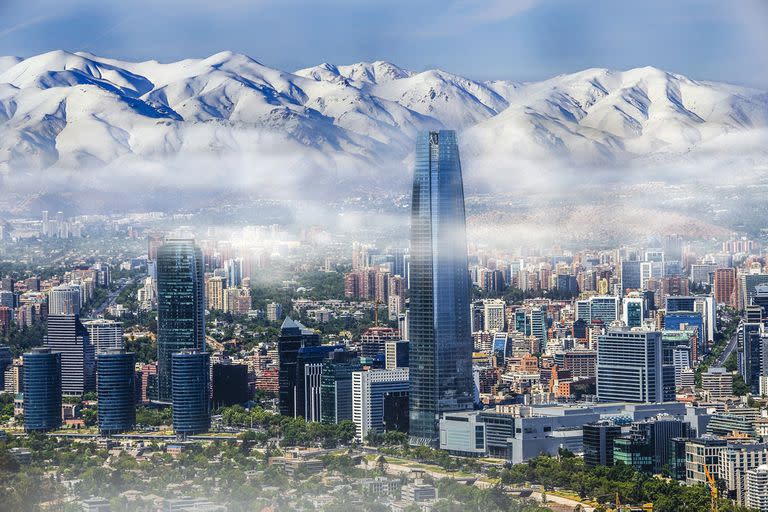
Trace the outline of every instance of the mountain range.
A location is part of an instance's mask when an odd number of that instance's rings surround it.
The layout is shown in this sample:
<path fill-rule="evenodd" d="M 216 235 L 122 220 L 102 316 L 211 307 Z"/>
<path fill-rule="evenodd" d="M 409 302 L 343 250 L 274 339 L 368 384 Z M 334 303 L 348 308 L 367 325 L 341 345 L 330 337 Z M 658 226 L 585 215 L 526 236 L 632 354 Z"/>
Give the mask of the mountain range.
<path fill-rule="evenodd" d="M 590 69 L 537 82 L 477 81 L 440 70 L 412 71 L 381 61 L 340 66 L 326 63 L 290 72 L 271 68 L 241 54 L 222 52 L 203 59 L 187 59 L 171 63 L 122 61 L 83 53 L 55 51 L 26 58 L 0 57 L 0 173 L 50 168 L 78 169 L 129 166 L 136 162 L 190 162 L 198 156 L 240 156 L 237 165 L 258 167 L 260 159 L 292 157 L 291 164 L 318 170 L 369 169 L 408 161 L 416 131 L 446 127 L 459 130 L 463 157 L 470 167 L 520 160 L 555 161 L 579 165 L 609 165 L 639 159 L 662 159 L 714 148 L 723 137 L 768 126 L 768 94 L 764 91 L 721 83 L 699 81 L 651 67 L 621 71 Z"/>

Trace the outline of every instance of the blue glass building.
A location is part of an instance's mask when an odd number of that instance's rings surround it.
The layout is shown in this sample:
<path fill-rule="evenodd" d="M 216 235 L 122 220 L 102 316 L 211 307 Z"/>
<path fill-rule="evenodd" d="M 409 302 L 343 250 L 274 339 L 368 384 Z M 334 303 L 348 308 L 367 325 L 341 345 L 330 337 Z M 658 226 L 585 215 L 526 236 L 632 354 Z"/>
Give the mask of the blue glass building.
<path fill-rule="evenodd" d="M 306 347 L 315 347 L 320 345 L 320 335 L 288 317 L 283 322 L 278 340 L 278 348 L 279 370 L 278 378 L 279 390 L 279 410 L 281 415 L 293 417 L 303 416 L 303 401 L 297 400 L 298 372 L 298 358 L 299 350 Z"/>
<path fill-rule="evenodd" d="M 97 367 L 98 426 L 101 435 L 110 435 L 134 429 L 136 419 L 135 396 L 135 354 L 121 349 L 113 349 L 96 355 Z"/>
<path fill-rule="evenodd" d="M 210 387 L 209 378 L 210 374 L 209 353 L 192 350 L 183 350 L 172 355 L 172 415 L 174 432 L 178 435 L 186 435 L 203 433 L 208 431 L 210 427 Z"/>
<path fill-rule="evenodd" d="M 185 239 L 171 239 L 159 248 L 157 254 L 158 326 L 157 337 L 158 359 L 158 401 L 171 402 L 172 354 L 185 349 L 205 351 L 205 318 L 203 259 L 200 249 L 196 247 L 193 240 Z"/>
<path fill-rule="evenodd" d="M 411 219 L 409 334 L 410 346 L 410 437 L 412 443 L 437 446 L 439 434 L 439 418 L 443 412 L 473 409 L 473 385 L 471 359 L 470 304 L 463 184 L 456 134 L 452 131 L 424 132 L 417 136 Z"/>
<path fill-rule="evenodd" d="M 23 354 L 23 378 L 24 392 L 23 396 L 24 412 L 24 427 L 26 431 L 44 431 L 55 430 L 61 427 L 62 421 L 61 359 L 61 354 L 53 352 L 46 348 L 34 348 L 31 352 Z"/>

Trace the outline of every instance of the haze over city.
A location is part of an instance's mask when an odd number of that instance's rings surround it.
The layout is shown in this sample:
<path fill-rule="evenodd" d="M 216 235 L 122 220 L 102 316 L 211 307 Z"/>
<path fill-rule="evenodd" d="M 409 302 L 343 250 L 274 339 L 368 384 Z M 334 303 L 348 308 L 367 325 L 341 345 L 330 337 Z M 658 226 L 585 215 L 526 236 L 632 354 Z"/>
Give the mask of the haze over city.
<path fill-rule="evenodd" d="M 2 510 L 68 512 L 423 511 L 544 512 L 549 511 L 768 512 L 768 60 L 768 7 L 761 1 L 446 0 L 373 2 L 284 0 L 13 2 L 0 4 L 0 501 Z"/>

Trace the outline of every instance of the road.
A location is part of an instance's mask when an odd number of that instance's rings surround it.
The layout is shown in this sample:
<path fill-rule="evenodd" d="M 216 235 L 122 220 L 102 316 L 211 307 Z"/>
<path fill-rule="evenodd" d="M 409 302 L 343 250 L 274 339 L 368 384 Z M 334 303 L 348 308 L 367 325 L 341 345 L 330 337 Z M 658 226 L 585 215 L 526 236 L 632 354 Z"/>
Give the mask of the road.
<path fill-rule="evenodd" d="M 725 363 L 728 358 L 736 347 L 737 343 L 737 335 L 735 332 L 729 341 L 728 344 L 721 355 L 720 355 L 712 366 L 715 367 L 722 367 Z"/>
<path fill-rule="evenodd" d="M 127 287 L 136 281 L 138 278 L 128 279 L 117 289 L 111 292 L 103 303 L 97 307 L 93 309 L 90 316 L 95 317 L 101 316 L 107 308 L 114 304 L 116 299 L 121 292 Z"/>

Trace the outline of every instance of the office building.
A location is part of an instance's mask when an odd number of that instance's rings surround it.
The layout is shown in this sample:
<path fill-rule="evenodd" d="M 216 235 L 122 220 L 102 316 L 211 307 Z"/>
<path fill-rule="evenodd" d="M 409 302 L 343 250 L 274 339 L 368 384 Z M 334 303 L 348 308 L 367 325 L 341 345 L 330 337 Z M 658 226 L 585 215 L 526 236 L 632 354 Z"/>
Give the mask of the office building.
<path fill-rule="evenodd" d="M 248 366 L 244 364 L 232 364 L 227 362 L 213 364 L 211 373 L 212 383 L 212 405 L 214 409 L 236 405 L 241 405 L 246 403 L 249 398 L 248 385 Z"/>
<path fill-rule="evenodd" d="M 619 301 L 618 297 L 612 296 L 593 296 L 588 299 L 589 323 L 600 323 L 607 327 L 613 322 L 619 318 Z"/>
<path fill-rule="evenodd" d="M 49 315 L 47 321 L 47 333 L 44 340 L 45 347 L 61 354 L 61 388 L 63 393 L 67 395 L 79 395 L 96 389 L 95 372 L 95 352 L 87 330 L 77 315 L 70 314 L 66 315 Z"/>
<path fill-rule="evenodd" d="M 397 368 L 409 367 L 409 342 L 404 340 L 389 340 L 385 342 L 385 368 L 389 370 Z"/>
<path fill-rule="evenodd" d="M 768 463 L 768 445 L 763 443 L 744 442 L 746 443 L 732 442 L 720 451 L 718 465 L 718 477 L 724 484 L 727 498 L 734 500 L 738 505 L 747 506 L 748 480 L 748 472 Z"/>
<path fill-rule="evenodd" d="M 361 356 L 367 358 L 375 358 L 376 356 L 385 354 L 385 344 L 389 341 L 395 341 L 403 339 L 398 330 L 387 327 L 370 327 L 361 334 Z"/>
<path fill-rule="evenodd" d="M 97 369 L 98 424 L 100 435 L 109 435 L 129 431 L 134 428 L 136 420 L 136 387 L 135 354 L 121 349 L 112 349 L 99 353 L 96 357 Z"/>
<path fill-rule="evenodd" d="M 362 443 L 370 430 L 380 433 L 384 431 L 384 398 L 387 393 L 409 393 L 409 368 L 399 368 L 394 370 L 373 370 L 352 372 L 352 420 L 356 426 L 356 439 Z"/>
<path fill-rule="evenodd" d="M 301 347 L 297 353 L 296 374 L 296 416 L 304 418 L 308 421 L 321 422 L 321 391 L 323 362 L 335 352 L 343 352 L 344 348 L 340 345 L 324 345 L 320 346 Z"/>
<path fill-rule="evenodd" d="M 486 441 L 485 424 L 480 417 L 480 411 L 471 411 L 469 412 L 444 413 L 440 421 L 440 437 L 439 448 L 454 455 L 463 456 L 484 456 L 487 450 Z"/>
<path fill-rule="evenodd" d="M 682 420 L 671 416 L 661 415 L 660 416 L 633 423 L 627 436 L 617 438 L 614 442 L 614 463 L 621 462 L 633 467 L 637 471 L 647 474 L 660 474 L 669 465 L 672 454 L 672 438 L 688 438 L 691 434 L 690 426 Z"/>
<path fill-rule="evenodd" d="M 621 427 L 609 421 L 601 421 L 583 425 L 583 451 L 585 464 L 589 467 L 602 466 L 613 466 L 613 452 L 614 440 L 622 435 Z"/>
<path fill-rule="evenodd" d="M 170 239 L 157 249 L 157 290 L 158 294 L 157 331 L 158 365 L 158 401 L 171 402 L 172 354 L 184 350 L 205 351 L 205 316 L 203 258 L 201 250 L 195 246 L 194 241 L 189 239 Z"/>
<path fill-rule="evenodd" d="M 621 266 L 621 292 L 623 296 L 625 294 L 629 291 L 641 290 L 641 261 L 622 261 Z"/>
<path fill-rule="evenodd" d="M 407 391 L 392 391 L 384 394 L 384 414 L 383 418 L 385 431 L 397 431 L 407 433 L 410 431 L 409 424 L 409 399 Z"/>
<path fill-rule="evenodd" d="M 598 338 L 597 363 L 597 399 L 604 402 L 620 401 L 654 403 L 674 400 L 674 368 L 672 358 L 672 346 L 667 353 L 663 348 L 661 332 L 653 331 L 612 330 Z"/>
<path fill-rule="evenodd" d="M 55 430 L 61 427 L 62 419 L 61 354 L 54 352 L 47 348 L 36 348 L 23 355 L 23 371 L 24 393 L 23 397 L 24 411 L 24 428 L 26 432 Z"/>
<path fill-rule="evenodd" d="M 104 319 L 96 319 L 82 322 L 88 332 L 91 344 L 93 345 L 96 354 L 107 352 L 111 350 L 119 350 L 124 348 L 123 331 L 123 327 L 122 323 L 116 321 Z"/>
<path fill-rule="evenodd" d="M 81 286 L 72 284 L 64 284 L 54 287 L 49 291 L 48 304 L 48 315 L 79 315 L 82 304 Z"/>
<path fill-rule="evenodd" d="M 306 347 L 315 347 L 320 345 L 320 336 L 297 321 L 287 317 L 283 322 L 278 340 L 279 380 L 279 410 L 281 415 L 294 417 L 302 415 L 304 404 L 297 400 L 300 391 L 298 387 L 298 354 L 300 349 Z"/>
<path fill-rule="evenodd" d="M 685 478 L 686 484 L 690 485 L 700 483 L 708 486 L 708 481 L 705 474 L 704 467 L 706 465 L 709 472 L 714 475 L 718 474 L 719 462 L 719 456 L 722 449 L 727 446 L 727 440 L 712 436 L 704 436 L 688 441 L 685 446 L 686 462 L 686 474 Z"/>
<path fill-rule="evenodd" d="M 452 131 L 421 133 L 417 139 L 413 189 L 411 220 L 409 329 L 411 381 L 409 401 L 410 405 L 410 442 L 437 446 L 439 439 L 439 420 L 443 412 L 473 409 L 472 341 L 470 333 L 470 303 L 463 186 L 456 134 Z"/>
<path fill-rule="evenodd" d="M 360 361 L 349 352 L 334 352 L 322 363 L 321 378 L 321 422 L 328 424 L 336 424 L 345 420 L 352 420 L 352 373 L 361 370 Z"/>
<path fill-rule="evenodd" d="M 644 300 L 641 298 L 636 298 L 625 298 L 623 301 L 623 315 L 622 320 L 627 327 L 632 328 L 641 326 L 645 317 L 644 304 Z"/>
<path fill-rule="evenodd" d="M 209 353 L 186 349 L 172 354 L 171 380 L 172 386 L 172 415 L 174 432 L 178 435 L 189 435 L 207 432 L 210 427 L 210 374 Z"/>

